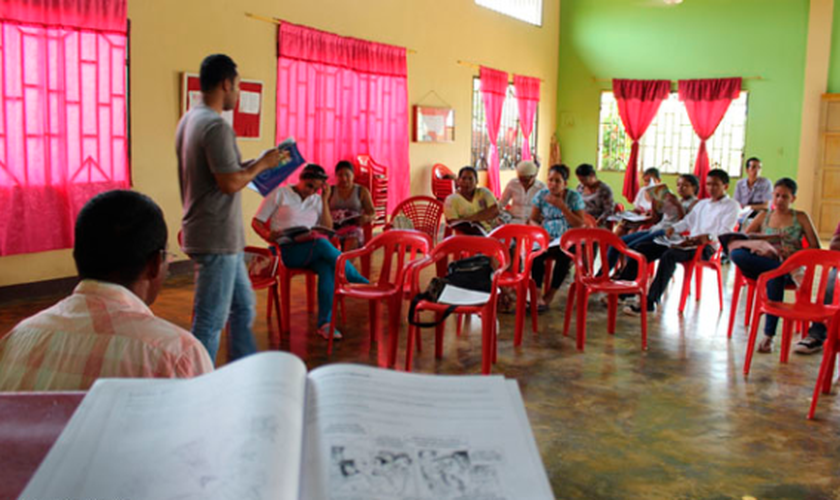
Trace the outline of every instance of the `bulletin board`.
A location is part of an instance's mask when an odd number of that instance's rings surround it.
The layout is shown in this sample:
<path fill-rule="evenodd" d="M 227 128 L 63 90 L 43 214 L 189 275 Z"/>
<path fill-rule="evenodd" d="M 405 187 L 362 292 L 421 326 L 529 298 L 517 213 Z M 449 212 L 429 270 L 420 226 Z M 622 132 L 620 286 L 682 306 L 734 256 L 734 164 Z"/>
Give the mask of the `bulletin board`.
<path fill-rule="evenodd" d="M 223 112 L 222 116 L 233 128 L 238 139 L 252 139 L 256 140 L 261 138 L 261 121 L 264 84 L 260 81 L 242 79 L 240 83 L 240 95 L 239 100 L 233 110 Z M 201 96 L 199 75 L 183 72 L 182 77 L 182 94 L 181 98 L 182 104 L 181 108 L 182 114 L 186 113 L 190 108 L 201 101 Z"/>

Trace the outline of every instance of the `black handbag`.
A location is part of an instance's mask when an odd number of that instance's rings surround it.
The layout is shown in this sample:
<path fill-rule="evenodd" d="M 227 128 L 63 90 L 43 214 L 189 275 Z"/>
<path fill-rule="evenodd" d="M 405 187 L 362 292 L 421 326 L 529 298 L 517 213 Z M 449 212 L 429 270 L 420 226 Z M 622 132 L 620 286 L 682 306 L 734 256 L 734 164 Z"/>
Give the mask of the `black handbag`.
<path fill-rule="evenodd" d="M 422 322 L 414 320 L 417 304 L 424 299 L 431 302 L 438 302 L 440 296 L 447 285 L 479 292 L 492 293 L 492 276 L 493 272 L 492 261 L 489 257 L 480 254 L 470 257 L 454 261 L 449 264 L 447 275 L 443 277 L 433 277 L 426 291 L 420 293 L 413 297 L 410 304 L 408 320 L 411 325 L 421 327 L 431 327 L 440 324 L 456 309 L 457 305 L 452 305 L 446 309 L 440 319 L 432 322 Z"/>

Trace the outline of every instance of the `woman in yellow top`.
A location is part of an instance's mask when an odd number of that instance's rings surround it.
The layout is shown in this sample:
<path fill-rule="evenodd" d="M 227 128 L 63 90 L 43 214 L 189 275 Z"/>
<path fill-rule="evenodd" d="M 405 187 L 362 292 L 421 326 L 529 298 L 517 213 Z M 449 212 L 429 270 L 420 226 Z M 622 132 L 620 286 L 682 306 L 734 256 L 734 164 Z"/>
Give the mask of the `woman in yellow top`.
<path fill-rule="evenodd" d="M 444 214 L 448 224 L 455 230 L 464 234 L 475 234 L 482 231 L 489 232 L 497 225 L 496 220 L 499 214 L 499 209 L 497 201 L 491 191 L 486 188 L 477 186 L 478 177 L 476 169 L 470 166 L 465 166 L 459 170 L 457 182 L 458 192 L 452 194 L 447 197 L 444 204 Z M 471 225 L 475 232 L 469 230 Z M 480 230 L 476 226 L 480 226 Z"/>

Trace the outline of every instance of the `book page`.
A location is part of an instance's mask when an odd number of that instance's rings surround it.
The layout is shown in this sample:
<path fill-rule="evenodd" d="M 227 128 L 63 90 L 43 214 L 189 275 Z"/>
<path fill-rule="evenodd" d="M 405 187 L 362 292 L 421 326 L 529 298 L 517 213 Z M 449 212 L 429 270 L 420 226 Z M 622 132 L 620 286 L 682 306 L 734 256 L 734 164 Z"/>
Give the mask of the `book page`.
<path fill-rule="evenodd" d="M 529 429 L 523 424 L 524 412 L 520 396 L 514 400 L 509 386 L 502 377 L 414 375 L 357 366 L 333 365 L 316 370 L 309 376 L 301 500 L 394 500 L 439 500 L 444 499 L 477 500 L 552 499 Z"/>
<path fill-rule="evenodd" d="M 20 499 L 129 499 L 133 500 L 202 499 L 207 500 L 296 498 L 299 490 L 299 473 L 302 444 L 306 368 L 299 359 L 289 354 L 274 352 L 255 355 L 233 363 L 215 372 L 188 380 L 160 379 L 102 379 L 93 386 L 23 493 Z"/>

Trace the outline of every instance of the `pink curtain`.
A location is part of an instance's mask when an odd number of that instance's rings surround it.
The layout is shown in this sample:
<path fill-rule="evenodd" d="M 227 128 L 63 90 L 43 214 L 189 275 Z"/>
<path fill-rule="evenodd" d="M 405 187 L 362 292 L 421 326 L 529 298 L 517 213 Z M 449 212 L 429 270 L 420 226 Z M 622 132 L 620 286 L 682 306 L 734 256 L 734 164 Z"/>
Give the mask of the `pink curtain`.
<path fill-rule="evenodd" d="M 613 79 L 613 86 L 614 96 L 617 102 L 619 113 L 626 132 L 632 141 L 631 152 L 626 168 L 622 193 L 629 202 L 633 202 L 639 190 L 638 173 L 639 142 L 656 115 L 663 100 L 667 98 L 670 92 L 670 80 L 637 80 Z"/>
<path fill-rule="evenodd" d="M 499 159 L 497 144 L 504 102 L 507 94 L 508 74 L 504 72 L 482 66 L 480 70 L 480 82 L 489 139 L 491 144 L 489 153 L 487 186 L 497 198 L 501 195 L 499 170 Z"/>
<path fill-rule="evenodd" d="M 276 136 L 278 143 L 288 137 L 294 137 L 302 154 L 307 161 L 321 165 L 330 173 L 339 160 L 354 161 L 358 154 L 368 154 L 378 163 L 388 167 L 388 211 L 409 196 L 410 176 L 408 156 L 408 122 L 406 49 L 345 37 L 285 22 L 278 29 L 278 74 L 276 116 L 277 121 Z M 297 174 L 286 180 L 291 183 L 297 182 Z"/>
<path fill-rule="evenodd" d="M 700 139 L 700 144 L 694 172 L 700 181 L 701 188 L 698 197 L 703 198 L 708 196 L 705 185 L 705 180 L 710 169 L 706 142 L 714 133 L 724 116 L 732 101 L 738 97 L 741 89 L 742 78 L 726 78 L 720 79 L 679 80 L 679 98 L 684 104 L 693 128 Z"/>
<path fill-rule="evenodd" d="M 127 47 L 125 1 L 36 1 L 4 0 L 0 12 L 0 146 L 0 256 L 73 247 L 74 222 L 78 211 L 92 196 L 107 190 L 130 187 L 127 138 L 126 65 Z"/>
<path fill-rule="evenodd" d="M 514 83 L 515 87 L 520 120 L 520 124 L 524 140 L 522 155 L 522 160 L 532 160 L 530 144 L 530 138 L 534 124 L 534 120 L 539 103 L 540 97 L 540 79 L 518 75 L 514 75 Z"/>

